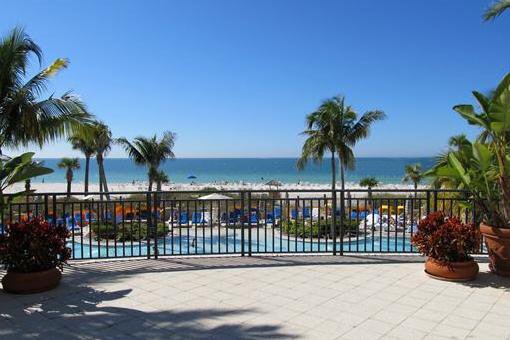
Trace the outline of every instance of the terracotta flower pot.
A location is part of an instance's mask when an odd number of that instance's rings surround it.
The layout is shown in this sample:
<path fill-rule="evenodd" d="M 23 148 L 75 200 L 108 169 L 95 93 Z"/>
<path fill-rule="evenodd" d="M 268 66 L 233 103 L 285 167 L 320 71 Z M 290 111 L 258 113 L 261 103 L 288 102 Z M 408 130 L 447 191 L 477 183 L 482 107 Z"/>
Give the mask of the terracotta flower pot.
<path fill-rule="evenodd" d="M 4 291 L 16 294 L 25 294 L 38 293 L 50 290 L 58 286 L 61 278 L 61 271 L 56 268 L 53 268 L 48 270 L 30 273 L 21 273 L 9 271 L 7 273 L 2 279 L 2 283 Z"/>
<path fill-rule="evenodd" d="M 486 246 L 487 246 L 490 261 L 489 266 L 492 272 L 502 276 L 510 276 L 510 229 L 506 229 L 489 226 L 482 223 L 480 225 L 480 230 L 484 237 Z"/>
<path fill-rule="evenodd" d="M 431 258 L 428 258 L 425 264 L 425 272 L 429 275 L 435 278 L 444 280 L 453 281 L 469 281 L 475 279 L 479 271 L 479 267 L 477 263 L 473 260 L 462 262 L 453 262 L 448 265 L 444 265 Z"/>

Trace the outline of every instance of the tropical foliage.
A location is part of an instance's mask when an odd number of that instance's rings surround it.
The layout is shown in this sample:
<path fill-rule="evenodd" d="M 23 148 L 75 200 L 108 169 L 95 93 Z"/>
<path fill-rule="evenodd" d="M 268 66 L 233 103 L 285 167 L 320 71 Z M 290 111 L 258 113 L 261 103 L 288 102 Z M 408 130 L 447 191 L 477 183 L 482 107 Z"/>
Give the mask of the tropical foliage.
<path fill-rule="evenodd" d="M 105 169 L 104 166 L 104 157 L 111 149 L 114 139 L 112 138 L 112 134 L 109 128 L 104 122 L 97 121 L 92 124 L 88 133 L 90 133 L 93 147 L 95 151 L 97 164 L 98 164 L 99 185 L 99 189 L 102 198 L 102 193 L 105 193 L 108 200 L 110 199 Z"/>
<path fill-rule="evenodd" d="M 6 233 L 0 236 L 0 261 L 8 271 L 24 273 L 35 272 L 51 269 L 57 267 L 62 269 L 64 264 L 71 257 L 71 249 L 66 246 L 66 239 L 69 233 L 66 227 L 62 224 L 54 226 L 42 220 L 36 218 L 26 222 L 9 224 L 6 228 Z"/>
<path fill-rule="evenodd" d="M 148 170 L 149 191 L 152 191 L 152 187 L 154 182 L 158 183 L 159 187 L 165 178 L 161 174 L 159 168 L 161 164 L 169 158 L 175 158 L 173 148 L 175 143 L 176 135 L 169 131 L 165 131 L 161 139 L 158 140 L 156 135 L 150 138 L 140 136 L 135 138 L 132 142 L 129 141 L 125 138 L 120 138 L 116 141 L 123 147 L 135 164 L 146 166 Z"/>
<path fill-rule="evenodd" d="M 59 162 L 57 166 L 62 169 L 66 169 L 67 194 L 67 197 L 70 197 L 71 189 L 71 184 L 73 180 L 73 170 L 78 169 L 80 168 L 80 164 L 78 158 L 61 158 L 63 159 Z"/>
<path fill-rule="evenodd" d="M 435 167 L 427 173 L 444 187 L 456 188 L 468 190 L 478 206 L 482 209 L 484 222 L 497 227 L 509 227 L 510 215 L 510 88 L 510 74 L 507 74 L 493 92 L 488 96 L 476 91 L 472 92 L 480 107 L 480 112 L 476 112 L 473 105 L 458 105 L 453 108 L 469 123 L 479 127 L 482 131 L 475 142 L 464 141 L 459 149 L 452 150 L 441 156 Z"/>
<path fill-rule="evenodd" d="M 415 192 L 415 196 L 417 196 L 417 192 L 418 186 L 425 177 L 425 174 L 420 164 L 410 164 L 405 167 L 405 174 L 402 180 L 403 183 L 412 183 L 414 187 Z"/>
<path fill-rule="evenodd" d="M 302 148 L 302 154 L 297 164 L 299 169 L 303 169 L 308 160 L 312 159 L 317 162 L 321 162 L 326 152 L 331 153 L 332 181 L 332 188 L 335 189 L 335 177 L 336 173 L 335 164 L 335 156 L 338 155 L 340 163 L 341 189 L 345 190 L 345 169 L 354 169 L 355 163 L 355 159 L 353 148 L 359 141 L 367 137 L 370 133 L 371 125 L 375 122 L 383 119 L 387 116 L 383 112 L 378 110 L 365 112 L 358 120 L 358 116 L 353 107 L 346 105 L 344 96 L 337 96 L 323 102 L 316 111 L 309 114 L 306 118 L 306 129 L 302 134 L 307 137 Z"/>
<path fill-rule="evenodd" d="M 488 21 L 489 20 L 494 19 L 499 16 L 510 7 L 510 0 L 497 0 L 493 5 L 488 8 L 484 14 L 484 20 Z"/>
<path fill-rule="evenodd" d="M 5 195 L 5 191 L 14 184 L 24 182 L 29 179 L 54 172 L 52 169 L 44 167 L 33 160 L 34 153 L 29 152 L 13 158 L 5 159 L 0 159 L 0 209 L 2 209 L 4 205 L 19 196 L 28 193 L 24 191 L 8 194 L 10 195 Z"/>
<path fill-rule="evenodd" d="M 31 143 L 35 143 L 41 146 L 45 143 L 61 137 L 70 135 L 76 128 L 89 121 L 90 116 L 87 112 L 84 104 L 74 95 L 67 93 L 60 97 L 50 96 L 42 99 L 43 94 L 47 89 L 47 84 L 50 79 L 68 66 L 68 60 L 59 58 L 46 68 L 29 77 L 26 72 L 31 68 L 30 57 L 35 56 L 41 66 L 42 52 L 39 46 L 20 28 L 15 28 L 0 41 L 0 153 L 4 147 L 26 146 Z"/>
<path fill-rule="evenodd" d="M 68 139 L 74 149 L 82 152 L 85 157 L 84 189 L 85 195 L 89 190 L 90 164 L 90 160 L 95 153 L 97 148 L 96 147 L 94 138 L 94 131 L 93 126 L 89 125 L 84 125 L 76 130 Z"/>
<path fill-rule="evenodd" d="M 458 218 L 446 218 L 442 212 L 435 212 L 430 214 L 424 219 L 420 221 L 417 232 L 412 238 L 412 242 L 421 254 L 428 256 L 445 265 L 454 262 L 463 262 L 471 260 L 470 254 L 476 252 L 479 248 L 480 235 L 478 229 L 472 224 L 463 224 Z"/>

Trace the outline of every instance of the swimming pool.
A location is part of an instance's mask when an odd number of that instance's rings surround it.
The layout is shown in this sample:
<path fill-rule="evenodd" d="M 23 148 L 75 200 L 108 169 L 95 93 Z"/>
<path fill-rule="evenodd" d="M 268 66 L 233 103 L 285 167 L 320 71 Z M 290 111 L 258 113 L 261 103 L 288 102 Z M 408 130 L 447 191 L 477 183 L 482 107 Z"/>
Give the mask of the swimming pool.
<path fill-rule="evenodd" d="M 177 235 L 169 235 L 165 237 L 158 238 L 157 243 L 158 255 L 181 255 L 232 254 L 241 253 L 244 245 L 244 252 L 248 253 L 251 246 L 251 253 L 316 253 L 333 251 L 333 241 L 324 239 L 314 240 L 268 234 L 257 235 L 252 233 L 251 243 L 246 235 L 243 243 L 240 231 L 233 231 L 228 235 L 207 235 L 203 233 L 191 233 L 183 232 Z M 73 251 L 73 259 L 119 257 L 128 257 L 147 256 L 148 246 L 147 242 L 115 242 L 110 240 L 107 245 L 105 241 L 86 243 L 75 237 L 74 243 L 69 241 L 68 245 Z M 343 245 L 337 240 L 336 248 L 338 252 L 342 247 L 345 252 L 415 252 L 415 248 L 411 247 L 409 235 L 398 237 L 374 235 L 364 237 L 345 239 Z M 155 242 L 151 240 L 149 253 L 154 254 Z"/>

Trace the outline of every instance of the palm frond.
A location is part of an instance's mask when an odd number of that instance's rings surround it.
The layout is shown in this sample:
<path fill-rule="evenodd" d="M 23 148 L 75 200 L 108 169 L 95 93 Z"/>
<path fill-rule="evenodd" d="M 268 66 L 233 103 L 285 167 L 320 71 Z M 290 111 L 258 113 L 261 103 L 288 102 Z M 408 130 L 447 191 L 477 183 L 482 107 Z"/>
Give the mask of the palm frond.
<path fill-rule="evenodd" d="M 486 10 L 486 11 L 483 16 L 483 17 L 485 21 L 492 20 L 493 20 L 499 16 L 506 10 L 510 7 L 510 0 L 499 0 Z"/>

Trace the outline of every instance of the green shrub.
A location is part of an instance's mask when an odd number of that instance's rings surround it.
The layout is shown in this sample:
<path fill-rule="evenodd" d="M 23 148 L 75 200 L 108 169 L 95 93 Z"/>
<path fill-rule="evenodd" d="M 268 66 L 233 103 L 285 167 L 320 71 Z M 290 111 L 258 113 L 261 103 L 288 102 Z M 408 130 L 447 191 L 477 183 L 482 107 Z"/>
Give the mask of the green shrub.
<path fill-rule="evenodd" d="M 297 221 L 282 221 L 281 228 L 284 232 L 291 236 L 295 236 L 303 238 L 311 237 L 315 238 L 324 237 L 330 234 L 331 221 L 322 220 L 311 223 L 306 220 L 303 226 L 303 221 Z M 347 220 L 347 219 L 343 221 L 343 228 L 341 228 L 340 220 L 336 222 L 336 236 L 340 236 L 340 230 L 342 229 L 344 237 L 348 233 L 354 233 L 358 231 L 359 224 L 354 220 Z"/>
<path fill-rule="evenodd" d="M 114 225 L 110 223 L 95 225 L 92 226 L 92 232 L 96 240 L 99 239 L 108 239 L 113 240 L 115 239 L 120 242 L 125 242 L 147 240 L 148 238 L 148 230 L 146 222 L 140 224 L 135 222 L 133 223 L 127 223 Z M 158 223 L 157 228 L 157 236 L 160 237 L 165 236 L 169 231 L 168 226 L 163 223 Z"/>

